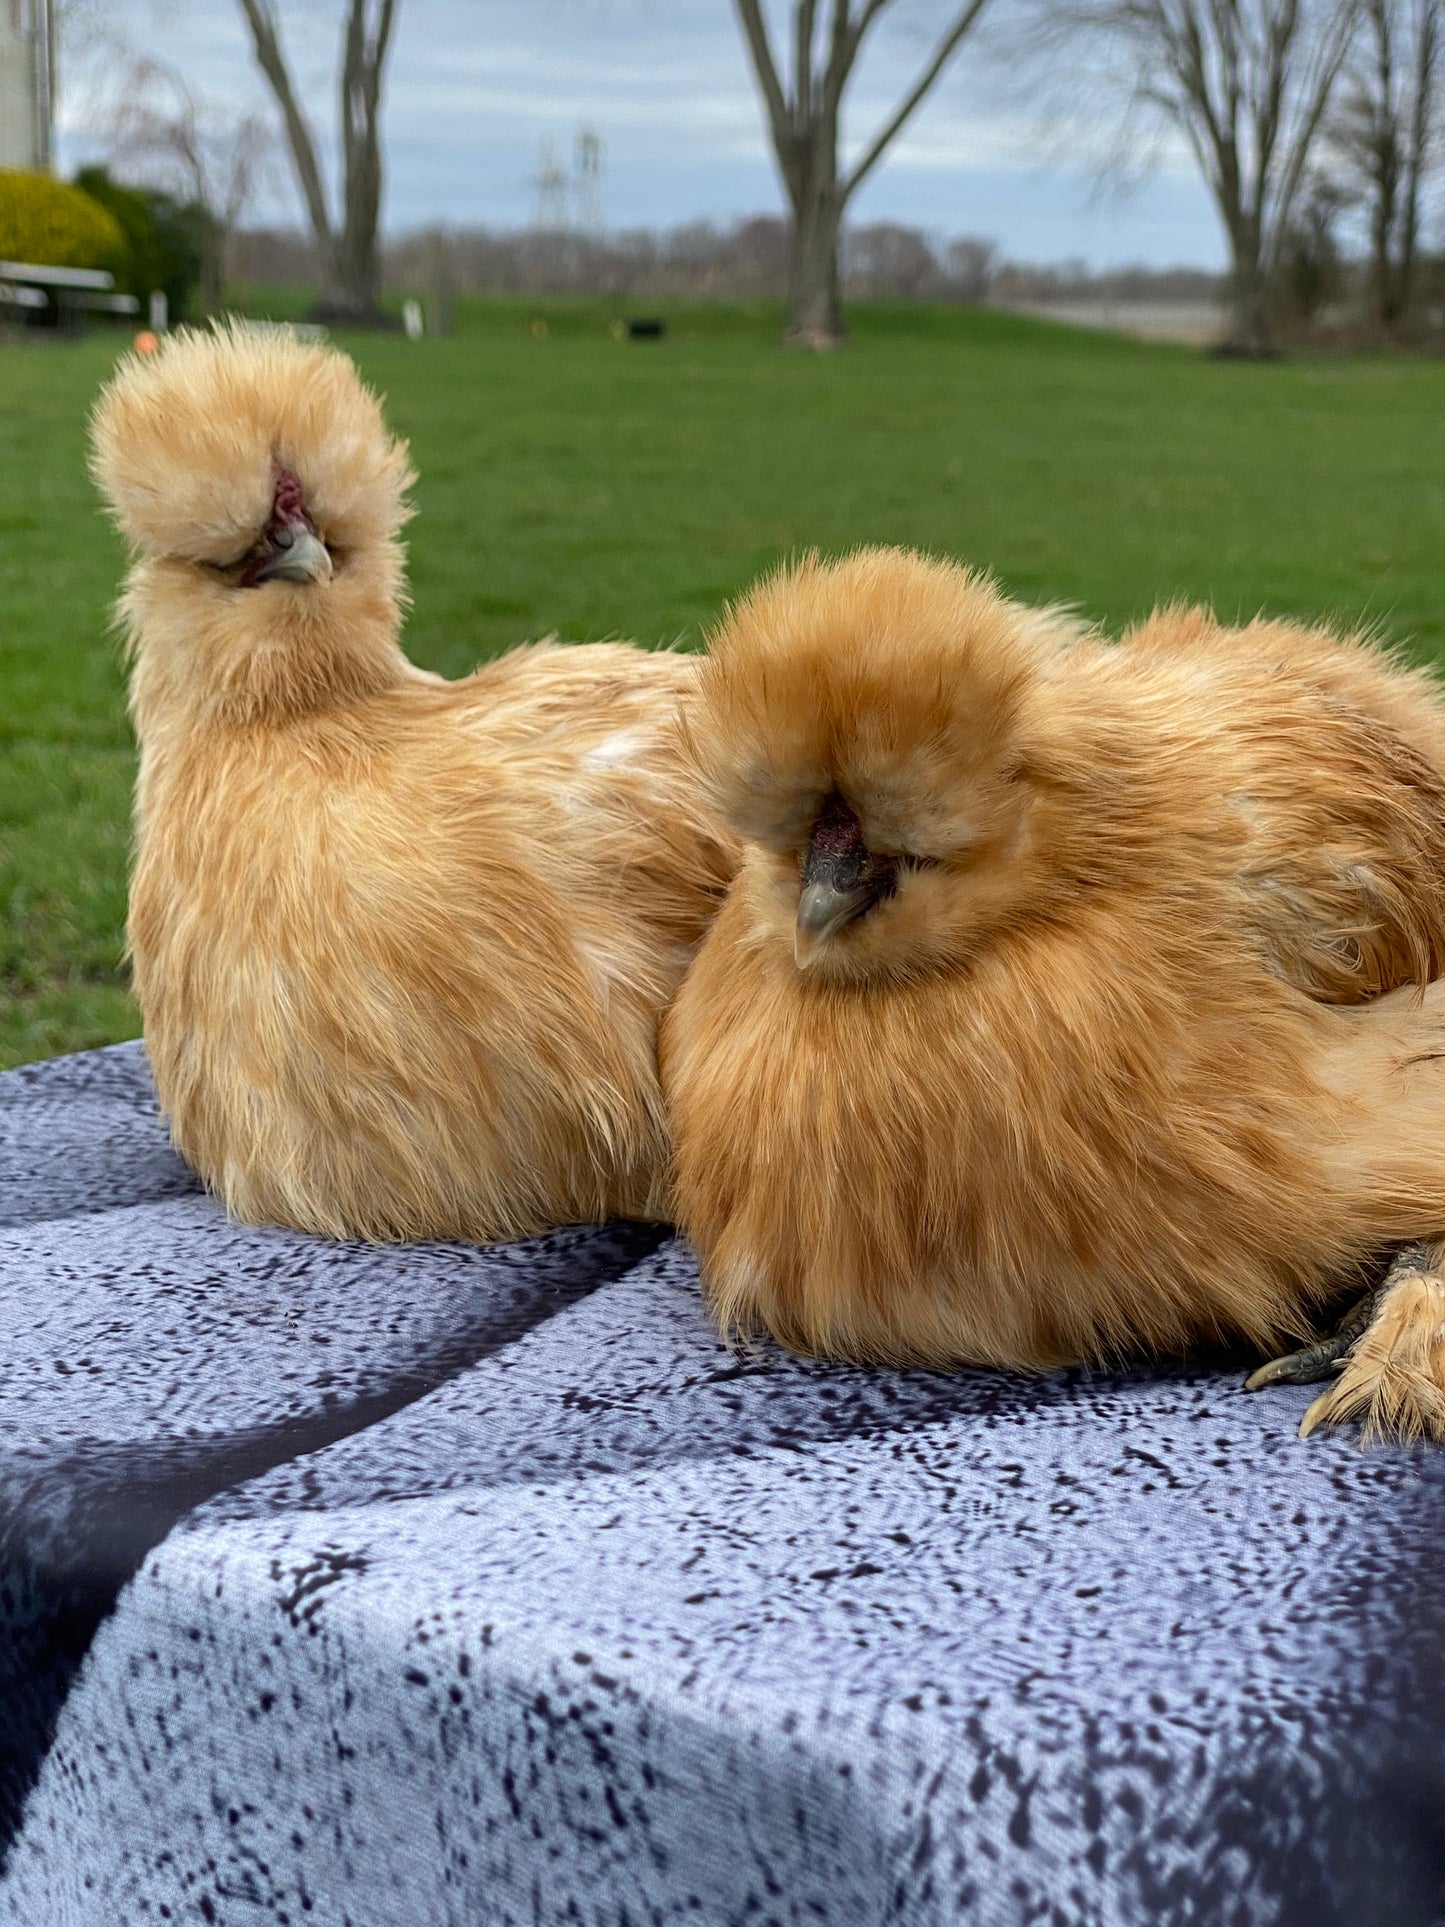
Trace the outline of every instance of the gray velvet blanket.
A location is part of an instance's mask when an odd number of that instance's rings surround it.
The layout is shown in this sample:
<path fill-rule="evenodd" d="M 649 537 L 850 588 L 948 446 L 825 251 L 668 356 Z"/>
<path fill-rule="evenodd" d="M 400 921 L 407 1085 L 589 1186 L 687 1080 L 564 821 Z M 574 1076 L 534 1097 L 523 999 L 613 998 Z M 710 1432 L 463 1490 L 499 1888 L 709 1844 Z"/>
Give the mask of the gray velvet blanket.
<path fill-rule="evenodd" d="M 1293 1438 L 1305 1391 L 1244 1397 L 1232 1365 L 1052 1379 L 858 1372 L 727 1350 L 704 1317 L 691 1259 L 659 1231 L 582 1229 L 511 1249 L 349 1247 L 230 1225 L 168 1150 L 140 1048 L 124 1046 L 0 1077 L 0 1276 L 5 1368 L 0 1439 L 0 1920 L 30 1927 L 128 1927 L 133 1923 L 751 1923 L 1369 1927 L 1445 1920 L 1445 1455 Z"/>

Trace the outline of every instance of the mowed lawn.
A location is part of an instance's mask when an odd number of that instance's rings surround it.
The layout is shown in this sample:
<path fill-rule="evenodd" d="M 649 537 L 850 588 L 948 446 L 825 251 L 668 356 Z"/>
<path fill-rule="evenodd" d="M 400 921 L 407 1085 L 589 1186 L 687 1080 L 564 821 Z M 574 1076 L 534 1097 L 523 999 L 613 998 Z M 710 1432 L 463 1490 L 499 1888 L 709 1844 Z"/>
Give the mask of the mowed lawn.
<path fill-rule="evenodd" d="M 791 550 L 879 541 L 919 544 L 989 566 L 1020 597 L 1067 600 L 1116 625 L 1167 597 L 1205 598 L 1233 617 L 1265 609 L 1370 623 L 1445 661 L 1445 364 L 1373 359 L 1234 365 L 984 312 L 876 307 L 855 310 L 853 345 L 826 359 L 784 350 L 773 309 L 675 308 L 663 343 L 616 341 L 605 306 L 470 302 L 445 342 L 362 339 L 350 344 L 419 465 L 408 648 L 418 661 L 454 676 L 518 640 L 543 634 L 697 644 L 723 599 Z M 85 477 L 83 424 L 118 344 L 100 337 L 78 345 L 0 346 L 0 1063 L 9 1064 L 136 1034 L 122 956 L 132 747 L 124 710 L 122 664 L 106 615 L 122 560 Z"/>

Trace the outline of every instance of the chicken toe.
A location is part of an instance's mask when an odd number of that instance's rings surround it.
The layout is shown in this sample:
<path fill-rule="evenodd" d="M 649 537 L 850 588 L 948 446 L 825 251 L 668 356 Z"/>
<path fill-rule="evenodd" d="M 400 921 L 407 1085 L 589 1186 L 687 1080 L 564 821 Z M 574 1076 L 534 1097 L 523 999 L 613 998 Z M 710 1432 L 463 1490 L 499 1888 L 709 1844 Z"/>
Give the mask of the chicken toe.
<path fill-rule="evenodd" d="M 1318 1428 L 1359 1421 L 1362 1441 L 1393 1439 L 1408 1443 L 1420 1439 L 1445 1440 L 1445 1244 L 1432 1243 L 1407 1246 L 1395 1259 L 1379 1292 L 1370 1321 L 1344 1358 L 1335 1383 L 1309 1406 L 1299 1426 L 1302 1439 Z"/>
<path fill-rule="evenodd" d="M 1324 1337 L 1295 1351 L 1273 1359 L 1254 1371 L 1245 1382 L 1244 1389 L 1252 1392 L 1277 1384 L 1304 1385 L 1317 1383 L 1343 1372 L 1352 1349 L 1371 1323 L 1384 1290 L 1397 1277 L 1398 1258 L 1384 1279 L 1369 1289 L 1349 1307 L 1335 1328 Z M 1409 1253 L 1418 1252 L 1423 1247 L 1407 1247 Z"/>

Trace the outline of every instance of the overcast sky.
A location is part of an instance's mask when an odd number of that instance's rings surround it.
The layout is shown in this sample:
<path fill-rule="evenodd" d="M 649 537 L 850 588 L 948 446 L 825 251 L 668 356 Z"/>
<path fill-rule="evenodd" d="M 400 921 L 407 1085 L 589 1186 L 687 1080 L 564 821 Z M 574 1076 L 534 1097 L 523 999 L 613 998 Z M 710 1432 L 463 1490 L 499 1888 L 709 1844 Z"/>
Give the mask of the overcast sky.
<path fill-rule="evenodd" d="M 605 142 L 604 215 L 608 227 L 671 225 L 703 216 L 721 221 L 782 205 L 731 0 L 401 0 L 387 90 L 385 227 L 393 232 L 433 221 L 506 227 L 526 224 L 535 211 L 543 142 L 568 165 L 578 129 L 593 128 Z M 941 234 L 990 238 L 1014 259 L 1219 266 L 1223 253 L 1212 212 L 1186 158 L 1167 154 L 1129 192 L 1103 181 L 1085 133 L 1045 129 L 1039 110 L 1017 96 L 1007 61 L 970 45 L 861 192 L 851 210 L 855 220 L 895 218 Z M 173 63 L 206 95 L 233 104 L 264 100 L 236 0 L 91 0 L 92 11 L 118 22 L 134 48 Z M 943 0 L 897 0 L 891 24 L 877 29 L 851 97 L 846 136 L 859 144 L 900 94 L 927 51 L 927 28 L 944 17 Z M 331 134 L 341 0 L 278 0 L 287 48 L 317 126 Z M 68 165 L 88 157 L 87 92 L 75 73 L 62 96 L 61 158 Z M 299 204 L 285 176 L 252 218 L 299 222 Z"/>

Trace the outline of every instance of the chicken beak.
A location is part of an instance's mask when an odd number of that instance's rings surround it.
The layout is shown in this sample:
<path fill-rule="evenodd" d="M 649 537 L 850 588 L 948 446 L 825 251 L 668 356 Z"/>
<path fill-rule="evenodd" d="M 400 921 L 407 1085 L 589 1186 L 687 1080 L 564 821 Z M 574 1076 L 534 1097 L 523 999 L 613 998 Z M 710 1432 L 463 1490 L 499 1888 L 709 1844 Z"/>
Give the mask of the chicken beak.
<path fill-rule="evenodd" d="M 863 912 L 875 900 L 876 891 L 867 884 L 844 890 L 827 881 L 815 881 L 805 885 L 800 895 L 795 928 L 794 955 L 799 968 L 806 968 L 815 958 L 819 950 L 836 932 Z"/>
<path fill-rule="evenodd" d="M 272 551 L 249 578 L 256 584 L 274 580 L 307 583 L 329 580 L 334 572 L 330 553 L 318 537 L 303 526 L 296 524 L 277 529 L 271 539 Z"/>

